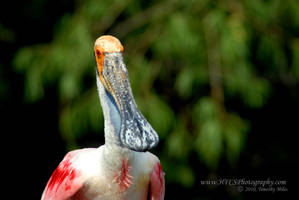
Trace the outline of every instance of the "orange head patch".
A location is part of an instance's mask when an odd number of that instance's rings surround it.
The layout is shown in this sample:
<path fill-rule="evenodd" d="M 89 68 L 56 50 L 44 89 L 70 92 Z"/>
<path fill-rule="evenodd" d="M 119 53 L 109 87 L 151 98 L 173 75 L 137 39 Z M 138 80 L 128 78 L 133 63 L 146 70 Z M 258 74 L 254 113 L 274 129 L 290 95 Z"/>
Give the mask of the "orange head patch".
<path fill-rule="evenodd" d="M 122 52 L 125 51 L 120 41 L 116 38 L 112 36 L 108 35 L 105 35 L 100 37 L 95 41 L 95 43 L 94 47 L 96 51 L 97 50 L 101 51 L 103 53 Z"/>
<path fill-rule="evenodd" d="M 116 38 L 112 36 L 108 35 L 104 35 L 104 36 L 99 37 L 95 42 L 94 48 L 97 65 L 99 73 L 100 74 L 101 74 L 103 66 L 105 53 L 114 53 L 123 52 L 124 50 L 124 49 L 120 41 Z M 100 77 L 101 79 L 101 76 Z"/>

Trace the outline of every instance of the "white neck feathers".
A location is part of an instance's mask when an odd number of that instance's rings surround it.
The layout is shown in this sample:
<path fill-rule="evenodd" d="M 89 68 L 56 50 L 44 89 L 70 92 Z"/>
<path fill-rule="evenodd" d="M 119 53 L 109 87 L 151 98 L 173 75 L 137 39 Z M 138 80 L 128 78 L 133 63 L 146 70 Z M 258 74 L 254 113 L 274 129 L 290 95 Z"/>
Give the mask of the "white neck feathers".
<path fill-rule="evenodd" d="M 117 154 L 121 157 L 126 157 L 129 159 L 130 155 L 132 151 L 126 148 L 119 146 L 118 129 L 116 126 L 119 123 L 120 126 L 120 117 L 118 112 L 116 109 L 118 108 L 113 107 L 113 106 L 110 101 L 106 91 L 98 76 L 97 77 L 97 84 L 102 108 L 104 117 L 104 121 L 105 143 L 105 156 L 111 156 L 112 160 L 114 159 Z M 112 155 L 114 156 L 110 155 L 109 154 L 114 154 Z"/>

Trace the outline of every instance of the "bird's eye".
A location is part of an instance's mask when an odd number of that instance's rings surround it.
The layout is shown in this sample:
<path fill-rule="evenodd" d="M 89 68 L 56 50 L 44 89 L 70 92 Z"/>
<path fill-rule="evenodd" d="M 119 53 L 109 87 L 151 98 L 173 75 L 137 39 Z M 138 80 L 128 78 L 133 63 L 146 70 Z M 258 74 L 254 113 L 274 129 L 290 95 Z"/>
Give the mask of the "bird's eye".
<path fill-rule="evenodd" d="M 98 50 L 96 50 L 96 54 L 98 58 L 99 57 L 103 54 Z"/>

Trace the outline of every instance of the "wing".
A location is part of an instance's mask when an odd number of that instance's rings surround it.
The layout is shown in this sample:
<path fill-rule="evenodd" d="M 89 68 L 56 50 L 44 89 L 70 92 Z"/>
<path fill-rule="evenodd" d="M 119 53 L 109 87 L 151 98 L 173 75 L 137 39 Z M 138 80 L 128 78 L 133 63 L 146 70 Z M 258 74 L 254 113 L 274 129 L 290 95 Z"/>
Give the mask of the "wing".
<path fill-rule="evenodd" d="M 158 163 L 154 166 L 153 170 L 150 175 L 150 181 L 149 195 L 149 200 L 164 200 L 165 190 L 164 173 L 161 166 L 160 162 L 156 162 Z"/>
<path fill-rule="evenodd" d="M 75 167 L 72 161 L 74 156 L 78 151 L 72 151 L 66 155 L 62 161 L 53 173 L 47 184 L 42 196 L 41 200 L 63 200 L 67 199 L 71 197 L 83 186 L 84 180 L 83 176 L 81 174 L 80 170 Z"/>

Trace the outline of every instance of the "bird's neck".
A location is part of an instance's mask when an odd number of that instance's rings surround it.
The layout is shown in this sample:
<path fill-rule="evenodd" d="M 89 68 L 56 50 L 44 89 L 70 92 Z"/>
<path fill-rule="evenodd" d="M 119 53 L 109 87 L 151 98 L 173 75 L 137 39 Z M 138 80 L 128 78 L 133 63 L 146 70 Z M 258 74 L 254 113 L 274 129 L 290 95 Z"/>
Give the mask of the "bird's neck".
<path fill-rule="evenodd" d="M 133 151 L 123 147 L 119 146 L 119 138 L 118 133 L 119 135 L 120 125 L 121 121 L 119 111 L 115 102 L 114 101 L 112 96 L 106 91 L 104 87 L 97 76 L 97 84 L 102 108 L 104 117 L 104 130 L 105 134 L 104 157 L 106 164 L 110 167 L 114 167 L 118 168 L 119 163 L 122 163 L 123 160 L 129 161 L 132 160 L 134 153 Z"/>
<path fill-rule="evenodd" d="M 118 133 L 119 135 L 120 125 L 121 121 L 119 111 L 115 102 L 112 97 L 106 90 L 102 84 L 99 78 L 97 76 L 97 83 L 99 96 L 104 117 L 104 123 L 105 141 L 105 145 L 108 146 L 114 146 L 119 144 L 119 140 Z"/>
<path fill-rule="evenodd" d="M 103 148 L 103 157 L 104 161 L 102 164 L 102 166 L 104 166 L 107 172 L 111 172 L 111 176 L 115 176 L 115 172 L 119 172 L 122 167 L 123 163 L 128 163 L 128 165 L 131 165 L 132 161 L 133 162 L 135 155 L 133 151 L 126 148 L 121 147 L 117 145 L 107 145 L 105 144 Z"/>

